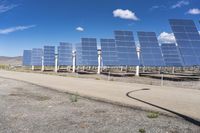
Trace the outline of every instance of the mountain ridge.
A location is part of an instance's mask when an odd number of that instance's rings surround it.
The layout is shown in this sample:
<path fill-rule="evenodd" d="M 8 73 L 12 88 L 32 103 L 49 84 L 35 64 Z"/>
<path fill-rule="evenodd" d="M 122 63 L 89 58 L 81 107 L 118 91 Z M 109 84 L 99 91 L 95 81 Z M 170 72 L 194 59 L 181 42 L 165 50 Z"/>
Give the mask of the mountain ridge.
<path fill-rule="evenodd" d="M 6 56 L 0 56 L 0 65 L 14 65 L 15 66 L 23 64 L 22 63 L 22 56 L 16 56 L 12 57 Z"/>

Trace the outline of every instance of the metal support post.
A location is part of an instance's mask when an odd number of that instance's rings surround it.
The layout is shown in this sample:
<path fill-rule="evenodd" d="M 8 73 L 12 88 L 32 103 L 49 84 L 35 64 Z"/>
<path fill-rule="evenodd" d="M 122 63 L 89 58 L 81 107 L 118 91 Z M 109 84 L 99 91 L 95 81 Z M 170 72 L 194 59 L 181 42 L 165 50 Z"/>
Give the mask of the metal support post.
<path fill-rule="evenodd" d="M 73 66 L 73 70 L 72 70 L 74 74 L 76 71 L 76 51 L 73 51 L 72 54 Z"/>
<path fill-rule="evenodd" d="M 139 66 L 140 65 L 136 66 L 136 71 L 135 76 L 139 76 L 139 72 L 140 68 Z M 138 46 L 136 50 L 137 50 L 138 61 L 139 59 L 140 61 L 140 48 Z"/>

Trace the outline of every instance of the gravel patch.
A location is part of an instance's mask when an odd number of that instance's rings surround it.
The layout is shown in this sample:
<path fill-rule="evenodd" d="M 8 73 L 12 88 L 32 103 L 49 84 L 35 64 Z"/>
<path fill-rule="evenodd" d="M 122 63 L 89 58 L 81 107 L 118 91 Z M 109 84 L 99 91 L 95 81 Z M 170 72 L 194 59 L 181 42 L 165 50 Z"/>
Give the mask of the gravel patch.
<path fill-rule="evenodd" d="M 55 132 L 64 133 L 126 133 L 130 132 L 135 133 L 139 132 L 140 129 L 144 129 L 148 133 L 200 133 L 200 127 L 186 121 L 181 118 L 168 117 L 160 114 L 157 118 L 148 118 L 147 116 L 149 112 L 133 109 L 86 99 L 78 96 L 77 102 L 72 102 L 71 95 L 55 91 L 49 89 L 26 83 L 13 80 L 6 79 L 0 78 L 0 132 L 5 133 L 28 133 L 32 132 L 37 133 L 57 133 Z"/>

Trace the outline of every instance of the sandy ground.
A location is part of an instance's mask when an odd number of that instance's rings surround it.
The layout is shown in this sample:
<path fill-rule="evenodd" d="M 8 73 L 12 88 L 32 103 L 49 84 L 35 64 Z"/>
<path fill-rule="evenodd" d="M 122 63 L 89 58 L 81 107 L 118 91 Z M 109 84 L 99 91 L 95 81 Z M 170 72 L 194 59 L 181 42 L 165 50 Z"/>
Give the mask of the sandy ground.
<path fill-rule="evenodd" d="M 85 75 L 69 73 L 58 73 L 58 75 L 65 76 L 69 76 L 81 78 L 90 78 L 102 80 L 116 81 L 130 83 L 136 83 L 150 85 L 162 86 L 161 85 L 168 87 L 177 87 L 191 89 L 195 89 L 200 90 L 200 81 L 175 81 L 165 80 L 161 81 L 161 79 L 157 79 L 146 77 L 141 77 L 143 76 L 137 77 L 134 76 L 130 77 L 117 77 L 102 75 L 95 75 L 97 74 L 91 75 Z M 52 74 L 51 72 L 50 74 Z"/>
<path fill-rule="evenodd" d="M 76 133 L 111 133 L 109 132 L 116 133 L 123 133 L 132 132 L 137 133 L 141 129 L 145 129 L 147 133 L 200 133 L 200 128 L 180 118 L 169 117 L 161 115 L 157 118 L 151 119 L 147 117 L 148 112 L 123 107 L 95 101 L 79 97 L 77 102 L 70 101 L 71 95 L 51 90 L 34 85 L 18 81 L 0 78 L 0 132 L 13 133 L 28 133 L 26 132 L 42 133 L 46 132 L 51 133 L 59 132 Z"/>
<path fill-rule="evenodd" d="M 177 113 L 170 113 L 171 111 L 179 113 L 180 115 L 184 115 L 193 119 L 198 120 L 198 126 L 199 124 L 200 116 L 199 112 L 200 108 L 200 91 L 193 89 L 187 89 L 175 87 L 169 87 L 139 84 L 133 83 L 125 83 L 121 82 L 100 80 L 90 79 L 86 79 L 70 77 L 65 77 L 52 75 L 33 73 L 16 72 L 6 71 L 0 71 L 0 76 L 2 77 L 19 80 L 49 88 L 59 91 L 64 92 L 76 94 L 78 93 L 81 96 L 99 100 L 127 106 L 136 108 L 135 107 L 146 110 L 152 110 L 161 112 L 173 116 Z M 171 110 L 166 112 L 166 109 Z M 142 90 L 146 88 L 149 90 Z M 129 92 L 130 96 L 127 96 Z"/>
<path fill-rule="evenodd" d="M 76 74 L 76 77 L 85 78 L 98 78 L 103 80 L 107 80 L 123 82 L 130 83 L 136 83 L 150 85 L 162 86 L 160 85 L 171 87 L 177 87 L 191 89 L 196 89 L 200 90 L 200 81 L 174 81 L 164 80 L 162 84 L 162 82 L 161 79 L 155 79 L 147 77 L 134 77 L 136 76 L 128 77 L 112 77 L 111 75 L 111 77 L 103 75 L 81 75 Z"/>
<path fill-rule="evenodd" d="M 175 81 L 165 80 L 161 81 L 161 79 L 157 79 L 153 78 L 140 76 L 140 77 L 133 76 L 129 77 L 126 76 L 122 77 L 116 77 L 104 75 L 92 74 L 87 74 L 69 73 L 56 73 L 49 71 L 51 72 L 47 72 L 33 71 L 35 72 L 28 70 L 23 70 L 19 69 L 21 70 L 15 70 L 17 71 L 37 73 L 49 74 L 54 75 L 66 76 L 70 77 L 85 78 L 95 79 L 102 80 L 116 81 L 130 83 L 137 83 L 141 84 L 152 85 L 161 86 L 161 85 L 169 87 L 175 87 L 191 89 L 195 89 L 200 90 L 200 82 L 199 80 L 195 81 L 196 80 L 190 81 Z"/>

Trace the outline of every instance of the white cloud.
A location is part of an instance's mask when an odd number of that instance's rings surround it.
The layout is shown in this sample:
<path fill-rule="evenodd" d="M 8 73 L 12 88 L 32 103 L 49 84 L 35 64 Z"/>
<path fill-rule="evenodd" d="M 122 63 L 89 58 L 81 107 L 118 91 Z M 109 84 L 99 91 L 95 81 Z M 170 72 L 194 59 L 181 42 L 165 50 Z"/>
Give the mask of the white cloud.
<path fill-rule="evenodd" d="M 189 5 L 189 1 L 185 0 L 180 0 L 182 1 L 179 1 L 175 4 L 171 6 L 172 9 L 179 8 L 184 6 Z"/>
<path fill-rule="evenodd" d="M 162 32 L 158 37 L 159 42 L 162 43 L 175 43 L 175 41 L 176 43 L 175 38 L 173 33 Z"/>
<path fill-rule="evenodd" d="M 194 9 L 188 9 L 190 10 L 186 13 L 189 14 L 196 15 L 200 14 L 200 9 L 196 8 L 192 8 Z"/>
<path fill-rule="evenodd" d="M 30 25 L 28 26 L 20 26 L 12 27 L 4 29 L 0 29 L 0 34 L 7 34 L 18 31 L 21 31 L 35 27 L 35 25 Z"/>
<path fill-rule="evenodd" d="M 84 30 L 84 28 L 82 27 L 77 27 L 76 30 L 80 32 L 83 32 Z"/>
<path fill-rule="evenodd" d="M 4 1 L 0 1 L 0 13 L 3 13 L 13 9 L 14 8 L 18 6 L 19 5 L 13 4 L 9 4 L 11 5 L 6 4 L 6 2 Z"/>
<path fill-rule="evenodd" d="M 113 15 L 114 17 L 118 17 L 122 19 L 124 19 L 135 20 L 135 21 L 139 20 L 139 19 L 134 12 L 131 11 L 127 9 L 125 10 L 121 9 L 117 9 L 113 11 Z"/>

